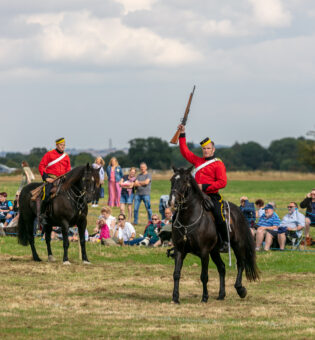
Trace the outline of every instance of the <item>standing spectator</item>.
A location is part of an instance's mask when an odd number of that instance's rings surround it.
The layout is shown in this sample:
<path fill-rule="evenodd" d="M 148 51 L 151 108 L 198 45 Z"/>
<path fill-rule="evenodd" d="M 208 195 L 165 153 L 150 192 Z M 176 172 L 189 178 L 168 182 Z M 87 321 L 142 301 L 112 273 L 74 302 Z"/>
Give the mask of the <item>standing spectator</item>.
<path fill-rule="evenodd" d="M 256 218 L 260 218 L 264 213 L 264 208 L 263 210 L 264 205 L 264 201 L 262 199 L 258 199 L 255 201 L 256 211 Z"/>
<path fill-rule="evenodd" d="M 18 190 L 21 191 L 24 186 L 30 183 L 35 180 L 35 177 L 29 165 L 26 161 L 22 161 L 21 165 L 22 167 L 23 172 L 22 174 L 22 178 L 20 186 Z"/>
<path fill-rule="evenodd" d="M 163 195 L 160 197 L 159 206 L 159 211 L 163 220 L 165 217 L 165 209 L 168 207 L 169 195 Z"/>
<path fill-rule="evenodd" d="M 270 204 L 267 204 L 264 208 L 265 212 L 260 218 L 257 224 L 256 241 L 256 251 L 259 251 L 260 249 L 266 233 L 267 233 L 267 230 L 277 230 L 280 224 L 280 220 L 278 216 L 274 211 L 274 207 Z"/>
<path fill-rule="evenodd" d="M 135 167 L 131 167 L 129 171 L 129 174 L 123 176 L 119 183 L 122 189 L 121 191 L 120 206 L 120 213 L 125 214 L 125 207 L 127 204 L 128 216 L 128 221 L 131 222 L 132 216 L 132 207 L 134 196 L 134 183 L 136 179 L 136 169 Z"/>
<path fill-rule="evenodd" d="M 106 170 L 107 175 L 108 179 L 108 192 L 109 196 L 108 201 L 108 206 L 113 207 L 119 207 L 120 204 L 121 188 L 119 184 L 120 181 L 123 176 L 122 170 L 119 164 L 117 159 L 114 157 L 112 157 L 109 162 L 109 164 Z"/>
<path fill-rule="evenodd" d="M 148 220 L 151 220 L 152 216 L 152 213 L 150 201 L 151 186 L 152 178 L 150 174 L 149 174 L 147 170 L 147 166 L 145 162 L 140 163 L 140 169 L 141 173 L 138 175 L 134 185 L 137 189 L 135 196 L 134 215 L 134 225 L 138 225 L 138 217 L 139 209 L 141 202 L 142 201 L 143 201 L 148 215 Z"/>
<path fill-rule="evenodd" d="M 128 222 L 126 222 L 126 217 L 123 213 L 118 216 L 118 224 L 115 226 L 113 238 L 118 241 L 121 245 L 125 244 L 129 244 L 132 240 L 133 241 L 136 235 L 136 232 L 132 224 Z"/>
<path fill-rule="evenodd" d="M 286 237 L 289 233 L 294 234 L 295 238 L 301 237 L 302 231 L 305 226 L 305 219 L 304 215 L 299 212 L 298 209 L 297 203 L 291 201 L 288 206 L 288 213 L 283 218 L 278 229 L 268 230 L 266 236 L 264 248 L 267 252 L 270 248 L 274 238 L 277 237 L 278 242 L 280 247 L 280 250 L 284 250 L 286 241 Z"/>
<path fill-rule="evenodd" d="M 0 222 L 5 224 L 6 225 L 11 222 L 11 221 L 13 217 L 11 213 L 13 212 L 13 206 L 12 202 L 7 200 L 7 193 L 5 192 L 1 192 L 0 195 Z"/>
<path fill-rule="evenodd" d="M 304 200 L 300 203 L 300 207 L 303 209 L 307 208 L 306 209 L 305 230 L 306 245 L 309 246 L 312 244 L 312 240 L 310 236 L 310 226 L 314 226 L 315 224 L 315 188 L 313 189 L 312 189 L 310 193 L 308 193 Z"/>
<path fill-rule="evenodd" d="M 240 198 L 240 207 L 239 207 L 248 222 L 250 228 L 254 228 L 255 223 L 256 219 L 256 213 L 254 205 L 254 203 L 250 203 L 247 197 L 245 196 L 244 196 Z"/>
<path fill-rule="evenodd" d="M 100 184 L 99 188 L 95 187 L 94 193 L 92 201 L 92 207 L 98 207 L 98 202 L 100 197 L 103 196 L 104 198 L 104 195 L 101 195 L 101 192 L 104 192 L 104 188 L 102 186 L 104 183 L 104 169 L 105 163 L 102 157 L 98 156 L 100 157 L 97 157 L 92 165 L 93 168 L 96 169 L 100 169 L 99 172 Z"/>

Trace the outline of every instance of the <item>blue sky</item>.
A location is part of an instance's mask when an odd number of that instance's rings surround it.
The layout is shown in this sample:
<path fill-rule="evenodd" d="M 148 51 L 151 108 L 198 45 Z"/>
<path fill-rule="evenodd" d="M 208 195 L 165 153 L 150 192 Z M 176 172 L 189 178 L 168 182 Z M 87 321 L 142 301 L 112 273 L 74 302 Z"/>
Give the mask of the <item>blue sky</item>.
<path fill-rule="evenodd" d="M 299 137 L 314 127 L 315 33 L 315 2 L 310 0 L 241 0 L 237 1 L 171 0 L 135 0 L 43 1 L 1 0 L 0 5 L 0 89 L 2 130 L 1 151 L 27 151 L 36 146 L 53 147 L 55 138 L 65 136 L 69 148 L 107 148 L 111 137 L 114 147 L 125 147 L 132 138 L 155 136 L 167 140 L 171 138 L 183 113 L 192 87 L 197 86 L 187 126 L 188 140 L 198 142 L 208 136 L 218 144 L 231 145 L 235 142 L 257 141 L 266 147 L 273 140 L 288 136 Z"/>

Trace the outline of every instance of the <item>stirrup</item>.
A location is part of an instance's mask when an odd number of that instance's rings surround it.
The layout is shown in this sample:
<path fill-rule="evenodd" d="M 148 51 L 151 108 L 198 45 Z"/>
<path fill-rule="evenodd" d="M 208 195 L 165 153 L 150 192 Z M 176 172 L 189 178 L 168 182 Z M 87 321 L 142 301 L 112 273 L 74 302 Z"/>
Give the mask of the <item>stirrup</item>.
<path fill-rule="evenodd" d="M 219 252 L 222 253 L 228 253 L 229 245 L 228 247 L 228 242 L 224 241 L 220 244 Z"/>

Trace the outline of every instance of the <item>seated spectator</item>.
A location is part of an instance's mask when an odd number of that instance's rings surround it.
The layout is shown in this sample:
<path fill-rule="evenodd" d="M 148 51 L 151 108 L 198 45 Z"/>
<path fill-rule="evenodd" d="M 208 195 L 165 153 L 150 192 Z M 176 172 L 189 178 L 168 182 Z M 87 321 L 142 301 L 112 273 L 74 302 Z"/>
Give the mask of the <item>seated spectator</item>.
<path fill-rule="evenodd" d="M 138 244 L 149 246 L 147 245 L 152 245 L 152 246 L 159 241 L 159 237 L 158 234 L 161 229 L 164 225 L 160 220 L 157 214 L 153 214 L 151 219 L 145 229 L 144 234 L 143 236 L 135 239 L 128 244 L 133 245 L 135 245 L 133 244 L 140 245 Z"/>
<path fill-rule="evenodd" d="M 259 251 L 261 247 L 262 243 L 267 232 L 267 230 L 272 230 L 277 229 L 280 224 L 280 220 L 278 216 L 274 211 L 274 209 L 272 205 L 268 204 L 264 207 L 265 212 L 260 218 L 257 224 L 256 239 L 256 251 Z"/>
<path fill-rule="evenodd" d="M 132 218 L 132 206 L 134 198 L 135 189 L 134 188 L 134 183 L 136 180 L 136 169 L 135 167 L 131 167 L 129 171 L 129 174 L 123 176 L 120 181 L 119 184 L 122 189 L 121 191 L 120 204 L 120 213 L 125 214 L 125 208 L 127 204 L 128 216 L 128 221 L 130 222 Z"/>
<path fill-rule="evenodd" d="M 288 206 L 288 214 L 285 215 L 281 221 L 280 226 L 276 229 L 271 230 L 267 230 L 265 241 L 265 246 L 264 248 L 267 252 L 270 248 L 274 239 L 277 238 L 280 248 L 280 250 L 284 250 L 286 241 L 286 237 L 289 233 L 293 238 L 298 238 L 302 235 L 302 231 L 305 226 L 305 219 L 304 215 L 299 212 L 298 209 L 297 203 L 291 201 Z"/>
<path fill-rule="evenodd" d="M 264 213 L 263 206 L 264 208 L 264 201 L 262 199 L 258 199 L 255 201 L 256 211 L 256 218 L 260 218 Z"/>
<path fill-rule="evenodd" d="M 1 223 L 5 223 L 5 227 L 6 226 L 10 223 L 13 218 L 13 206 L 12 202 L 7 200 L 7 193 L 5 192 L 1 192 L 0 195 L 0 221 Z"/>
<path fill-rule="evenodd" d="M 307 208 L 306 209 L 305 228 L 305 237 L 306 245 L 308 246 L 312 245 L 312 240 L 310 236 L 310 226 L 315 226 L 315 188 L 309 193 L 308 193 L 304 200 L 300 203 L 300 207 L 303 209 Z"/>
<path fill-rule="evenodd" d="M 11 212 L 7 214 L 7 217 L 12 220 L 8 223 L 9 222 L 5 222 L 3 226 L 4 228 L 5 234 L 8 235 L 16 236 L 17 234 L 17 228 L 19 215 L 18 211 L 19 207 L 19 196 L 20 192 L 18 191 L 17 190 L 16 195 L 13 205 L 13 208 Z"/>
<path fill-rule="evenodd" d="M 168 246 L 172 245 L 171 241 L 172 233 L 172 212 L 170 208 L 166 208 L 165 211 L 165 217 L 162 221 L 162 222 L 164 225 L 161 229 L 158 235 L 159 236 L 159 240 L 154 244 L 154 247 L 157 247 L 162 245 L 166 242 Z"/>
<path fill-rule="evenodd" d="M 244 196 L 240 198 L 240 207 L 239 207 L 241 211 L 244 215 L 248 223 L 250 228 L 254 228 L 256 219 L 256 213 L 254 205 L 254 203 L 250 203 L 247 197 L 245 196 Z"/>
<path fill-rule="evenodd" d="M 169 195 L 163 195 L 160 197 L 159 206 L 159 211 L 161 215 L 162 219 L 165 219 L 165 209 L 168 207 Z"/>
<path fill-rule="evenodd" d="M 135 229 L 131 223 L 126 221 L 126 217 L 123 213 L 118 216 L 118 222 L 114 229 L 113 235 L 113 239 L 118 243 L 122 245 L 124 244 L 128 244 L 134 240 L 136 233 Z"/>

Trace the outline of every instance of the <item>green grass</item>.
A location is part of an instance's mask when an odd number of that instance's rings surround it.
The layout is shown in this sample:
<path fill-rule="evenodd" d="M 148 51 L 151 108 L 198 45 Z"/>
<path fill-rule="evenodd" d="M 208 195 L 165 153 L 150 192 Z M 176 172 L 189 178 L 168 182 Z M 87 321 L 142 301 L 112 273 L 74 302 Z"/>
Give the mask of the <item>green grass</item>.
<path fill-rule="evenodd" d="M 32 262 L 30 247 L 19 246 L 15 237 L 0 238 L 1 307 L 0 314 L 0 337 L 7 339 L 93 339 L 97 338 L 142 339 L 203 339 L 207 338 L 220 339 L 314 339 L 315 303 L 315 255 L 314 248 L 308 248 L 309 252 L 289 251 L 259 252 L 256 259 L 261 273 L 261 281 L 253 283 L 243 281 L 248 290 L 248 296 L 243 300 L 238 297 L 233 286 L 236 276 L 235 259 L 232 255 L 232 268 L 228 267 L 228 255 L 221 256 L 226 264 L 226 298 L 223 302 L 215 300 L 218 293 L 219 283 L 217 271 L 213 263 L 209 264 L 209 300 L 207 304 L 200 304 L 202 289 L 200 281 L 200 259 L 189 254 L 184 263 L 180 285 L 181 306 L 170 304 L 172 294 L 174 261 L 165 255 L 166 248 L 153 249 L 134 247 L 105 247 L 98 244 L 87 244 L 87 252 L 92 265 L 84 266 L 81 262 L 77 243 L 70 243 L 69 256 L 72 266 L 62 266 L 62 242 L 52 241 L 52 249 L 57 262 L 48 264 L 45 242 L 37 238 L 36 245 L 39 254 L 43 261 L 39 263 Z M 230 181 L 223 193 L 224 197 L 238 204 L 240 196 L 247 195 L 251 201 L 259 198 L 276 201 L 279 215 L 283 215 L 290 200 L 300 202 L 314 185 L 313 181 Z M 158 203 L 160 195 L 169 193 L 169 181 L 155 180 L 152 186 L 152 210 L 158 212 Z M 3 181 L 0 176 L 0 187 L 13 197 L 18 184 L 17 180 Z M 89 209 L 89 229 L 93 228 L 95 220 L 101 209 Z M 146 222 L 146 210 L 141 206 L 140 218 L 141 222 L 136 231 L 141 232 Z M 114 215 L 118 215 L 118 208 L 113 208 Z M 105 205 L 105 199 L 100 202 Z"/>

